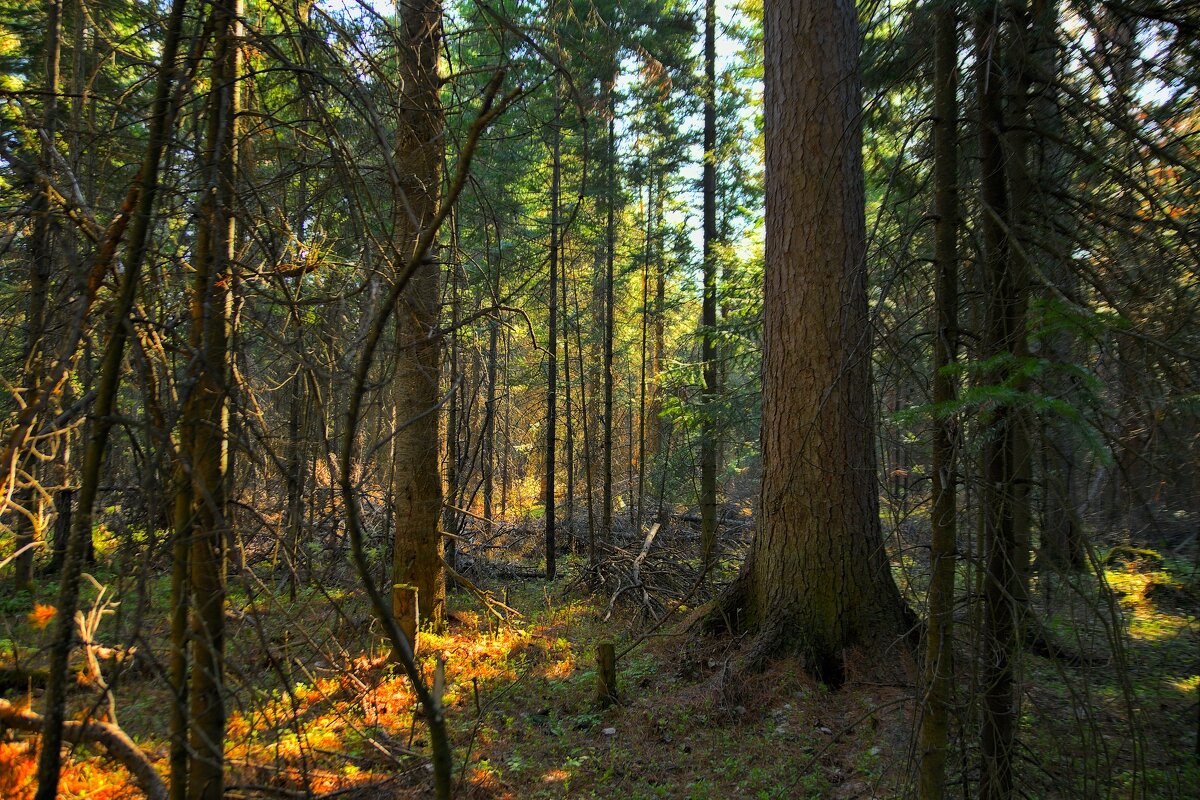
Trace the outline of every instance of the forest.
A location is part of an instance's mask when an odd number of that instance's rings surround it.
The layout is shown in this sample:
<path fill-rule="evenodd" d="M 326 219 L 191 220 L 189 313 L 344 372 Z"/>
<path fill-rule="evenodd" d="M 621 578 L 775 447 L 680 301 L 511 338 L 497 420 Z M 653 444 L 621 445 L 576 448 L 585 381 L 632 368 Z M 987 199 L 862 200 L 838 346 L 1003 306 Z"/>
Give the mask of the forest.
<path fill-rule="evenodd" d="M 1200 3 L 1172 0 L 0 0 L 0 797 L 189 800 L 293 798 L 921 798 L 1200 798 Z"/>

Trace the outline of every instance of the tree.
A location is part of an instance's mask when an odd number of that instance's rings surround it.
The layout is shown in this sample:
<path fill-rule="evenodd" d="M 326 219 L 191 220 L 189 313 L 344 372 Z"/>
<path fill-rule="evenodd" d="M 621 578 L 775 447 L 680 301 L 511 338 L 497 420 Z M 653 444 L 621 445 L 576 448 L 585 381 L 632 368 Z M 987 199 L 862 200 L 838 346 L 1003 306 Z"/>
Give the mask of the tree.
<path fill-rule="evenodd" d="M 558 346 L 557 341 L 560 239 L 559 218 L 561 166 L 561 110 L 557 84 L 554 83 L 555 113 L 552 128 L 552 175 L 550 195 L 551 230 L 549 260 L 547 369 L 545 476 L 545 572 L 547 580 L 553 580 L 556 573 L 556 549 L 555 530 L 556 516 L 555 465 L 556 443 Z"/>
<path fill-rule="evenodd" d="M 43 140 L 39 149 L 39 171 L 43 177 L 36 184 L 30 210 L 34 229 L 29 241 L 30 285 L 26 322 L 25 369 L 25 388 L 31 397 L 38 392 L 42 379 L 49 286 L 54 267 L 49 177 L 53 170 L 51 155 L 56 137 L 60 75 L 62 0 L 52 0 L 49 5 L 44 49 L 46 86 L 42 130 Z M 19 553 L 15 565 L 17 588 L 31 590 L 33 581 L 34 545 L 40 532 L 41 487 L 37 486 L 38 462 L 34 459 L 28 468 L 30 485 L 22 491 L 23 518 L 19 524 L 15 544 Z"/>
<path fill-rule="evenodd" d="M 701 548 L 704 564 L 709 565 L 715 551 L 717 530 L 716 505 L 717 447 L 714 405 L 718 388 L 718 372 L 716 348 L 717 302 L 717 273 L 716 252 L 717 240 L 716 187 L 717 129 L 716 76 L 715 72 L 716 0 L 706 0 L 704 39 L 704 112 L 703 135 L 704 158 L 702 179 L 703 247 L 702 352 L 705 406 L 701 436 L 700 471 Z"/>
<path fill-rule="evenodd" d="M 439 434 L 440 348 L 437 334 L 439 269 L 428 253 L 415 253 L 422 232 L 430 226 L 438 210 L 444 159 L 443 127 L 444 120 L 439 93 L 438 57 L 441 46 L 442 15 L 440 0 L 420 0 L 404 6 L 399 32 L 398 83 L 403 92 L 395 146 L 397 171 L 393 241 L 399 270 L 414 256 L 424 260 L 403 291 L 396 319 L 397 352 L 394 391 L 398 425 L 395 448 L 394 503 L 393 611 L 410 641 L 416 643 L 418 621 L 440 631 L 445 621 L 445 572 L 442 556 L 444 547 L 438 525 L 441 514 L 442 491 L 439 467 Z"/>
<path fill-rule="evenodd" d="M 929 612 L 923 670 L 924 699 L 920 732 L 920 797 L 932 800 L 943 798 L 953 672 L 953 619 L 956 549 L 955 417 L 946 409 L 955 399 L 954 377 L 949 372 L 956 359 L 958 331 L 958 211 L 957 84 L 957 23 L 955 2 L 949 0 L 936 10 L 935 31 L 934 102 L 934 218 L 935 321 L 933 403 L 939 417 L 935 420 L 931 445 L 931 573 L 928 604 Z"/>
<path fill-rule="evenodd" d="M 851 0 L 772 1 L 765 4 L 766 265 L 764 322 L 761 522 L 743 573 L 725 596 L 722 610 L 738 627 L 759 632 L 749 660 L 751 665 L 780 650 L 798 653 L 815 675 L 836 686 L 843 678 L 845 649 L 857 645 L 877 657 L 906 631 L 905 608 L 890 573 L 879 524 L 870 368 L 871 335 L 867 319 L 864 196 L 861 147 L 857 17 Z"/>
<path fill-rule="evenodd" d="M 191 800 L 220 800 L 224 795 L 224 736 L 225 732 L 224 639 L 226 543 L 232 536 L 228 503 L 230 393 L 232 378 L 230 354 L 236 238 L 235 225 L 236 184 L 240 146 L 237 136 L 237 117 L 240 107 L 241 0 L 224 0 L 214 8 L 215 34 L 203 164 L 208 178 L 203 184 L 193 264 L 191 344 L 195 369 L 193 388 L 186 402 L 181 423 L 190 462 L 192 510 L 188 559 L 192 605 L 192 670 L 189 694 L 190 716 L 188 796 Z"/>

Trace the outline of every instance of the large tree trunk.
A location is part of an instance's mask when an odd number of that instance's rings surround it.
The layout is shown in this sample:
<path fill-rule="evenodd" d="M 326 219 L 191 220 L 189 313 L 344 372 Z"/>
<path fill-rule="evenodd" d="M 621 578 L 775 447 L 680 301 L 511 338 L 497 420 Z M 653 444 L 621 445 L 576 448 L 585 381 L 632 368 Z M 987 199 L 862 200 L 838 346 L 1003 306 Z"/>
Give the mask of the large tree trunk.
<path fill-rule="evenodd" d="M 438 631 L 445 623 L 445 584 L 442 540 L 438 527 L 443 496 L 439 468 L 438 412 L 440 359 L 438 338 L 433 334 L 438 320 L 438 268 L 427 253 L 415 253 L 420 234 L 432 222 L 438 206 L 444 157 L 443 116 L 439 95 L 438 58 L 442 33 L 441 8 L 439 0 L 418 0 L 403 7 L 398 83 L 402 88 L 396 147 L 399 180 L 396 188 L 394 241 L 400 270 L 411 257 L 424 259 L 402 294 L 396 320 L 397 355 L 394 394 L 400 428 L 395 440 L 395 522 L 392 609 L 415 650 L 418 622 Z"/>
<path fill-rule="evenodd" d="M 771 1 L 765 5 L 766 75 L 765 117 L 767 184 L 762 450 L 763 462 L 761 522 L 740 587 L 729 595 L 741 626 L 760 631 L 752 662 L 778 650 L 799 653 L 812 673 L 836 685 L 842 678 L 845 649 L 856 645 L 870 658 L 876 658 L 905 633 L 905 609 L 892 577 L 879 526 L 873 408 L 870 381 L 871 340 L 866 297 L 864 182 L 862 167 L 857 18 L 852 0 Z"/>

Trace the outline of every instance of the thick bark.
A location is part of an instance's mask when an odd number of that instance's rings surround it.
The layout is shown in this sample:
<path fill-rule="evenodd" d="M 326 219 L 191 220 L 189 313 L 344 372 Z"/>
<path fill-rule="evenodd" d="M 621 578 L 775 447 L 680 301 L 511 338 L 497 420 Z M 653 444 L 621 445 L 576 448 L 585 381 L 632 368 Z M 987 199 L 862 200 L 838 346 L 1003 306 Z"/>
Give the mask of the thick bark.
<path fill-rule="evenodd" d="M 717 296 L 717 270 L 715 250 L 717 243 L 716 202 L 716 103 L 715 58 L 716 0 L 706 0 L 704 60 L 705 64 L 703 141 L 704 157 L 702 180 L 703 210 L 703 268 L 702 331 L 703 395 L 702 426 L 700 437 L 700 484 L 701 546 L 703 563 L 707 566 L 714 555 L 717 533 L 716 500 L 717 449 L 716 408 L 718 373 L 716 350 Z"/>
<path fill-rule="evenodd" d="M 864 183 L 862 167 L 857 17 L 851 0 L 773 1 L 765 5 L 766 232 L 761 522 L 741 584 L 730 596 L 740 625 L 760 630 L 752 660 L 783 650 L 800 654 L 811 671 L 835 685 L 842 679 L 846 649 L 857 645 L 876 666 L 879 656 L 905 633 L 905 609 L 891 574 L 879 524 L 870 360 L 871 342 L 866 293 Z"/>
<path fill-rule="evenodd" d="M 957 235 L 958 231 L 957 106 L 957 25 L 955 4 L 949 1 L 937 11 L 935 40 L 934 111 L 934 209 L 935 331 L 932 397 L 937 412 L 932 431 L 931 565 L 927 635 L 923 669 L 924 698 L 921 721 L 919 790 L 922 800 L 939 800 L 945 796 L 945 769 L 953 678 L 953 618 L 956 554 L 956 490 L 955 453 L 956 421 L 947 408 L 955 399 L 955 385 L 950 370 L 956 359 L 958 332 Z"/>
<path fill-rule="evenodd" d="M 440 632 L 445 622 L 445 573 L 442 559 L 444 547 L 439 527 L 443 488 L 439 471 L 439 338 L 433 335 L 438 319 L 438 267 L 428 253 L 415 253 L 421 233 L 431 225 L 438 207 L 444 156 L 444 117 L 439 98 L 438 58 L 442 33 L 441 5 L 438 0 L 419 0 L 404 7 L 398 63 L 399 84 L 403 89 L 396 141 L 396 161 L 399 177 L 396 189 L 393 239 L 399 265 L 407 263 L 414 255 L 423 259 L 401 296 L 396 318 L 397 355 L 394 394 L 400 428 L 395 438 L 395 521 L 392 601 L 394 614 L 412 643 L 416 644 L 417 622 Z"/>

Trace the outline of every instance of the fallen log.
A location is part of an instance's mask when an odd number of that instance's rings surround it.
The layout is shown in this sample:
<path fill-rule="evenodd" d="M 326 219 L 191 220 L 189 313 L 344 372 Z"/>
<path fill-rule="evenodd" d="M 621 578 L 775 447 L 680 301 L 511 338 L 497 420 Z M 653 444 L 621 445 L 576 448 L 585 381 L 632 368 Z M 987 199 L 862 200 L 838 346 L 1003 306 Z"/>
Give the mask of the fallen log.
<path fill-rule="evenodd" d="M 63 726 L 63 739 L 73 744 L 91 742 L 102 745 L 110 756 L 128 771 L 149 800 L 167 800 L 168 794 L 163 780 L 146 756 L 127 734 L 117 726 L 97 721 L 84 722 L 66 721 Z M 45 720 L 39 715 L 0 698 L 0 725 L 19 730 L 42 734 Z"/>

